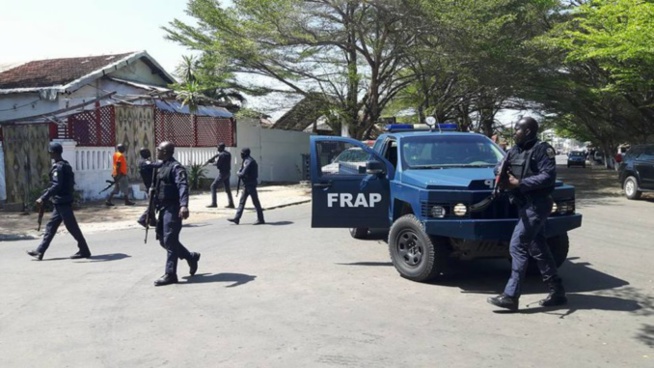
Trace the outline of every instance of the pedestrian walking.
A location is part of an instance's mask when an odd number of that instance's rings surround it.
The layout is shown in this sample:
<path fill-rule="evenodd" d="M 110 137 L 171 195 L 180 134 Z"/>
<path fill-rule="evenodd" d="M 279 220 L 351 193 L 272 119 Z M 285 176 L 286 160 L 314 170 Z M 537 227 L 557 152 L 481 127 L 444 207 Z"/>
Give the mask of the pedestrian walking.
<path fill-rule="evenodd" d="M 217 207 L 217 189 L 223 186 L 227 195 L 228 205 L 224 208 L 235 208 L 230 186 L 231 158 L 231 154 L 225 150 L 225 143 L 220 142 L 217 147 L 218 153 L 207 161 L 207 163 L 214 163 L 218 170 L 218 175 L 212 183 L 210 188 L 211 190 L 211 203 L 205 207 L 212 208 Z"/>
<path fill-rule="evenodd" d="M 561 278 L 557 275 L 557 267 L 546 241 L 544 227 L 553 205 L 551 194 L 553 192 L 556 178 L 555 150 L 552 146 L 537 139 L 539 126 L 536 120 L 530 117 L 524 117 L 516 124 L 514 136 L 516 145 L 509 150 L 507 159 L 510 163 L 510 171 L 507 182 L 500 183 L 501 187 L 509 192 L 509 200 L 518 207 L 519 220 L 514 229 L 510 243 L 510 252 L 512 259 L 512 271 L 503 293 L 497 296 L 488 298 L 488 303 L 514 311 L 518 309 L 522 285 L 526 272 L 530 255 L 536 261 L 544 282 L 548 284 L 550 291 L 547 297 L 539 302 L 541 306 L 554 306 L 566 304 L 567 300 Z"/>
<path fill-rule="evenodd" d="M 50 185 L 36 201 L 37 206 L 45 206 L 45 201 L 49 200 L 53 203 L 54 207 L 51 217 L 46 225 L 43 239 L 37 248 L 33 250 L 27 251 L 27 254 L 40 261 L 43 257 L 55 235 L 59 225 L 63 222 L 66 228 L 76 241 L 79 251 L 70 257 L 72 259 L 89 258 L 91 254 L 87 243 L 79 227 L 73 212 L 72 206 L 74 198 L 74 175 L 71 165 L 62 158 L 63 147 L 58 143 L 50 143 L 48 150 L 50 156 L 54 163 L 49 173 Z"/>
<path fill-rule="evenodd" d="M 177 265 L 178 259 L 185 259 L 188 263 L 190 269 L 189 273 L 192 277 L 197 271 L 200 252 L 191 252 L 180 243 L 179 238 L 183 220 L 189 217 L 188 203 L 189 199 L 189 189 L 186 169 L 173 157 L 175 145 L 170 142 L 162 142 L 157 148 L 157 158 L 161 161 L 161 165 L 158 169 L 156 184 L 156 207 L 158 212 L 158 218 L 156 230 L 157 238 L 162 246 L 167 250 L 167 258 L 165 268 L 165 274 L 154 282 L 155 286 L 169 285 L 178 282 L 177 273 Z"/>
<path fill-rule="evenodd" d="M 233 218 L 229 218 L 228 221 L 238 225 L 242 216 L 247 199 L 250 195 L 252 197 L 252 201 L 257 213 L 257 221 L 253 224 L 256 225 L 265 224 L 262 207 L 259 200 L 257 191 L 258 173 L 258 167 L 257 163 L 250 155 L 251 152 L 249 148 L 243 148 L 241 151 L 242 164 L 237 174 L 239 180 L 243 185 L 243 193 L 239 201 L 239 205 L 235 215 Z"/>
<path fill-rule="evenodd" d="M 133 205 L 136 203 L 129 201 L 129 189 L 127 161 L 124 154 L 125 150 L 125 146 L 122 144 L 117 144 L 115 152 L 113 156 L 113 167 L 112 176 L 114 180 L 114 188 L 107 198 L 105 204 L 108 206 L 114 206 L 112 200 L 114 195 L 118 194 L 120 192 L 124 192 L 124 201 L 125 205 Z"/>

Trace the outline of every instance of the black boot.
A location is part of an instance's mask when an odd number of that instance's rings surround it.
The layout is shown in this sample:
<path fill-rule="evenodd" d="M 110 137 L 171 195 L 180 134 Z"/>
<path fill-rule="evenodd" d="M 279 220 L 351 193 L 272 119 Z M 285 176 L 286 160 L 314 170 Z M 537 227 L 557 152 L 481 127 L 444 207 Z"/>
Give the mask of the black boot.
<path fill-rule="evenodd" d="M 488 297 L 487 302 L 501 308 L 505 308 L 515 312 L 518 308 L 519 304 L 519 299 L 515 297 L 511 297 L 503 293 L 494 297 Z"/>
<path fill-rule="evenodd" d="M 192 277 L 197 272 L 198 266 L 198 261 L 200 260 L 201 254 L 197 252 L 192 252 L 191 255 L 191 259 L 190 257 L 187 261 L 189 266 L 189 273 Z"/>
<path fill-rule="evenodd" d="M 162 286 L 177 283 L 178 281 L 177 276 L 174 274 L 164 274 L 162 277 L 154 281 L 154 286 Z"/>
<path fill-rule="evenodd" d="M 567 298 L 565 294 L 565 290 L 563 286 L 562 281 L 559 277 L 553 277 L 548 283 L 550 291 L 547 297 L 539 302 L 540 305 L 546 307 L 565 305 L 567 302 Z"/>

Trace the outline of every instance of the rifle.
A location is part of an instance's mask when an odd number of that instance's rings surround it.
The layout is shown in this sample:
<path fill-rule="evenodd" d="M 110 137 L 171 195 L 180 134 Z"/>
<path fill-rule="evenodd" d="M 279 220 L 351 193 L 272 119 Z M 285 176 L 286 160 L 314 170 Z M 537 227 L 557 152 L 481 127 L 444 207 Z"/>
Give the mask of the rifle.
<path fill-rule="evenodd" d="M 239 177 L 237 182 L 237 186 L 236 197 L 238 197 L 241 183 L 242 179 Z"/>
<path fill-rule="evenodd" d="M 152 175 L 152 179 L 150 188 L 148 188 L 148 203 L 147 212 L 145 220 L 145 233 L 144 244 L 147 244 L 149 225 L 150 227 L 150 217 L 154 212 L 154 207 L 156 196 L 156 176 L 157 170 L 153 168 Z"/>
<path fill-rule="evenodd" d="M 110 184 L 108 185 L 97 194 L 100 194 L 112 187 L 115 183 L 115 181 L 107 180 L 105 182 Z"/>
<path fill-rule="evenodd" d="M 492 191 L 491 195 L 481 201 L 470 206 L 470 212 L 476 212 L 481 211 L 485 209 L 500 195 L 501 191 L 501 187 L 500 183 L 506 182 L 508 180 L 508 176 L 510 172 L 510 162 L 508 159 L 509 154 L 506 154 L 503 159 L 501 163 L 497 174 L 495 179 L 493 191 Z"/>
<path fill-rule="evenodd" d="M 37 231 L 40 231 L 40 227 L 41 227 L 44 214 L 45 206 L 44 202 L 37 205 L 39 211 L 38 214 L 37 224 L 38 222 Z"/>

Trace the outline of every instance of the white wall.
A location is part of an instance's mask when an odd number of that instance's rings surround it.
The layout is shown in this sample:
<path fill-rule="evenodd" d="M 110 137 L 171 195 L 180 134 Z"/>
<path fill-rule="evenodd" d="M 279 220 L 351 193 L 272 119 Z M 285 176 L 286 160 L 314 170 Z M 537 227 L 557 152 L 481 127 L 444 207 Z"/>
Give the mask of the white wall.
<path fill-rule="evenodd" d="M 238 119 L 237 124 L 237 149 L 231 152 L 238 162 L 236 167 L 232 167 L 235 173 L 240 166 L 240 150 L 245 147 L 250 148 L 252 157 L 259 163 L 259 182 L 297 182 L 301 180 L 302 154 L 309 154 L 309 133 L 302 132 L 261 128 L 258 119 Z"/>

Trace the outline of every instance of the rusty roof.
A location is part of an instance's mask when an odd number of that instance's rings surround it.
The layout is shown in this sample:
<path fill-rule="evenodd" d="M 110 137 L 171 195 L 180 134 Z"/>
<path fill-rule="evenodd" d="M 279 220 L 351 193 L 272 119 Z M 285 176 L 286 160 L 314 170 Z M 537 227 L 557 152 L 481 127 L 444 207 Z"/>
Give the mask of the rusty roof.
<path fill-rule="evenodd" d="M 31 88 L 48 87 L 65 85 L 84 76 L 118 61 L 134 53 L 119 54 L 82 57 L 51 59 L 27 62 L 16 67 L 0 73 L 0 89 Z"/>

